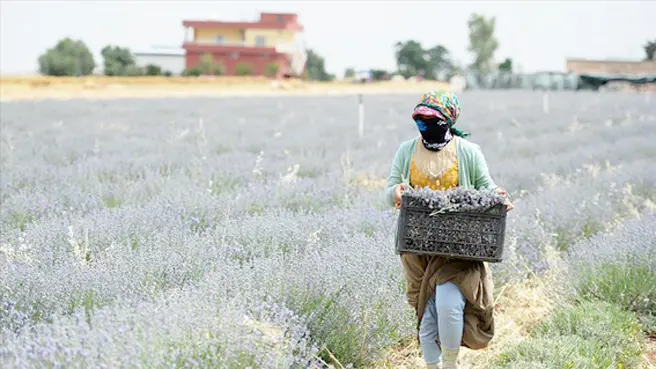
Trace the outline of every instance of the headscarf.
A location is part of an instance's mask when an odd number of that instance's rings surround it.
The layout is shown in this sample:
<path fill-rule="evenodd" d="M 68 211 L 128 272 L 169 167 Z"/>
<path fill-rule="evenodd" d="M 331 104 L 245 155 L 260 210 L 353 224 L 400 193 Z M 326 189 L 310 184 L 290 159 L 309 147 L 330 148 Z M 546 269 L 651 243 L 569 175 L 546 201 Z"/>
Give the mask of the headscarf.
<path fill-rule="evenodd" d="M 448 144 L 454 135 L 461 137 L 468 137 L 470 134 L 452 126 L 457 122 L 460 112 L 460 104 L 458 98 L 453 92 L 447 91 L 436 90 L 423 94 L 419 102 L 415 107 L 412 116 L 416 123 L 423 137 L 425 146 L 430 149 L 439 150 Z M 420 117 L 435 118 L 439 124 L 428 124 L 424 120 L 418 119 Z"/>

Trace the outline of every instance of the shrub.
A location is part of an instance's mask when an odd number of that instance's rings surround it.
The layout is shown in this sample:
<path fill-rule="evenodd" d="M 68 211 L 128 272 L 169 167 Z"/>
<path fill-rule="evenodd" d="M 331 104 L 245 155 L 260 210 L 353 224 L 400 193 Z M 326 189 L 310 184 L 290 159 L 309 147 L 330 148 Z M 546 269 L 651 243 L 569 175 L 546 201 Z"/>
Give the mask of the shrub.
<path fill-rule="evenodd" d="M 170 77 L 174 74 L 172 72 L 167 70 L 168 71 L 164 71 L 163 74 L 166 77 Z"/>
<path fill-rule="evenodd" d="M 276 63 L 271 63 L 267 65 L 265 71 L 265 75 L 268 77 L 275 77 L 278 73 L 279 69 L 279 65 Z"/>
<path fill-rule="evenodd" d="M 185 70 L 183 73 L 184 76 L 199 76 L 202 74 L 202 70 L 200 68 L 196 67 L 192 67 Z"/>
<path fill-rule="evenodd" d="M 145 68 L 145 75 L 150 76 L 157 76 L 162 75 L 162 71 L 161 67 L 156 65 L 151 64 L 147 64 Z"/>
<path fill-rule="evenodd" d="M 573 246 L 568 255 L 578 300 L 594 300 L 614 303 L 627 310 L 637 313 L 640 320 L 648 332 L 655 332 L 654 319 L 656 315 L 656 247 L 656 236 L 653 231 L 653 226 L 656 222 L 656 215 L 650 214 L 639 220 L 628 221 L 613 235 L 599 235 Z"/>
<path fill-rule="evenodd" d="M 212 74 L 216 76 L 220 76 L 224 74 L 224 71 L 225 69 L 223 65 L 219 63 L 215 63 L 212 69 Z"/>
<path fill-rule="evenodd" d="M 252 67 L 248 64 L 244 63 L 238 63 L 236 67 L 235 74 L 239 76 L 248 76 L 252 75 L 253 71 Z"/>

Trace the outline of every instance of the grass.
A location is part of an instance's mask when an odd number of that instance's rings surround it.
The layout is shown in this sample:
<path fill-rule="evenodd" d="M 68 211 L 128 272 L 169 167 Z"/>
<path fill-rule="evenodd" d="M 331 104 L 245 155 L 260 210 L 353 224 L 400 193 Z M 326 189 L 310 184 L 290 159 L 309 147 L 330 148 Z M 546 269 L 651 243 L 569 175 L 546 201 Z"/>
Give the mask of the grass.
<path fill-rule="evenodd" d="M 533 330 L 530 338 L 513 347 L 501 355 L 498 361 L 493 364 L 491 368 L 575 368 L 579 369 L 608 368 L 617 368 L 628 369 L 641 367 L 641 327 L 635 315 L 611 303 L 587 301 L 577 305 L 559 308 Z"/>
<path fill-rule="evenodd" d="M 602 265 L 596 268 L 591 267 L 583 270 L 581 274 L 581 280 L 577 287 L 577 292 L 580 300 L 600 301 L 614 304 L 628 311 L 635 312 L 646 333 L 656 333 L 656 272 L 651 270 L 645 265 Z"/>

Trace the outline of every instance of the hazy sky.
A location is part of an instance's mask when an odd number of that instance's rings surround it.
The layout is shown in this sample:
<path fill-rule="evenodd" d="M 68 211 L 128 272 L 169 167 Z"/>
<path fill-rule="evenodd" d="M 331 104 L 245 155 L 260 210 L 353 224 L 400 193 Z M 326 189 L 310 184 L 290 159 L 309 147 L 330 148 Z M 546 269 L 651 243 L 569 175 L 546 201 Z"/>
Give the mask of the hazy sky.
<path fill-rule="evenodd" d="M 258 2 L 250 1 L 229 2 L 213 1 L 198 2 L 150 1 L 54 1 L 0 0 L 0 57 L 0 72 L 4 74 L 30 73 L 37 69 L 36 60 L 42 52 L 64 37 L 83 39 L 96 56 L 96 63 L 101 62 L 99 50 L 107 44 L 126 46 L 134 51 L 154 45 L 181 45 L 183 37 L 182 19 L 256 20 L 259 12 L 296 12 L 304 26 L 307 43 L 326 59 L 327 70 L 341 75 L 348 66 L 393 69 L 395 65 L 393 46 L 398 40 L 415 39 L 427 47 L 442 43 L 458 60 L 469 63 L 467 20 L 472 11 L 497 18 L 496 34 L 500 45 L 496 54 L 498 61 L 510 56 L 525 72 L 540 70 L 564 70 L 565 57 L 639 59 L 644 58 L 643 46 L 647 39 L 656 39 L 656 1 L 631 2 L 627 1 L 517 1 L 513 2 L 475 1 L 448 2 L 444 1 L 401 2 L 381 1 L 329 1 Z"/>

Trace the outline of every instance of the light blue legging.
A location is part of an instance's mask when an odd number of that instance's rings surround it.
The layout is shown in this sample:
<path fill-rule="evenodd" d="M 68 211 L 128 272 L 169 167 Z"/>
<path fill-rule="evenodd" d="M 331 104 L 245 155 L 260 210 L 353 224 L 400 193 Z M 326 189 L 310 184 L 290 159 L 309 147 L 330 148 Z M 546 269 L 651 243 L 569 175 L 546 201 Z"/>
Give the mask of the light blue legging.
<path fill-rule="evenodd" d="M 441 353 L 440 347 L 437 343 L 438 337 L 441 345 L 450 350 L 455 350 L 459 348 L 462 340 L 464 325 L 464 315 L 465 299 L 457 285 L 451 282 L 447 282 L 436 287 L 435 294 L 427 301 L 425 310 L 420 324 L 419 333 L 419 337 L 422 348 L 424 359 L 427 364 L 433 364 L 440 361 Z"/>

